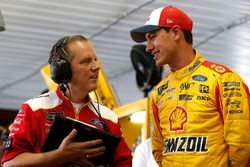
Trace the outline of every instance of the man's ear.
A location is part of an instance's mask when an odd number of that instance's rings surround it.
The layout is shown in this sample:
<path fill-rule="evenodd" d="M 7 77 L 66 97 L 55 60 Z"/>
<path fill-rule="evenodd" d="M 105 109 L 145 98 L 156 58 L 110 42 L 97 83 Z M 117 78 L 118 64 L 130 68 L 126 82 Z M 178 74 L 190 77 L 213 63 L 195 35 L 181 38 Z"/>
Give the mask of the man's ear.
<path fill-rule="evenodd" d="M 181 26 L 176 25 L 172 27 L 171 30 L 174 36 L 174 40 L 179 40 L 181 36 L 182 31 L 180 27 Z"/>

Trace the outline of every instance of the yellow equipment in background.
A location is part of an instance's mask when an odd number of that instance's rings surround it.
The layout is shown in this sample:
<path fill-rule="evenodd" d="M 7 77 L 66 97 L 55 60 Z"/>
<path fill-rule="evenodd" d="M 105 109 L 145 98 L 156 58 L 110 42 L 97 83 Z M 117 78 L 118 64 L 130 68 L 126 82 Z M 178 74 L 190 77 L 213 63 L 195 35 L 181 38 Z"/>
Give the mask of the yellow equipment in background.
<path fill-rule="evenodd" d="M 99 72 L 98 85 L 96 92 L 99 102 L 104 105 L 113 110 L 118 115 L 125 139 L 129 147 L 132 148 L 134 142 L 137 138 L 143 134 L 143 136 L 146 140 L 150 135 L 150 131 L 149 118 L 148 109 L 148 98 L 145 98 L 131 103 L 123 106 L 120 106 L 117 99 L 115 94 L 104 72 L 102 67 L 101 67 Z M 57 84 L 51 79 L 50 70 L 50 65 L 48 64 L 43 67 L 42 67 L 40 71 L 42 75 L 49 90 L 54 90 L 57 88 Z M 146 112 L 145 121 L 144 123 L 134 123 L 130 121 L 130 115 L 138 111 L 142 111 Z M 93 92 L 90 94 L 91 98 L 95 98 L 95 96 Z"/>

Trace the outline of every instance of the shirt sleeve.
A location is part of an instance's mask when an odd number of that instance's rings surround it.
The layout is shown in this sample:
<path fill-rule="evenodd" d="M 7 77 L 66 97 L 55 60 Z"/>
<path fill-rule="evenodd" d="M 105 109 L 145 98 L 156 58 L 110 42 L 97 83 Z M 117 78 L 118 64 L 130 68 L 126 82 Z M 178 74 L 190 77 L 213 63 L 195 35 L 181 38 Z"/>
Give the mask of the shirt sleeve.
<path fill-rule="evenodd" d="M 216 89 L 216 93 L 217 99 L 222 117 L 224 122 L 224 137 L 229 147 L 229 164 L 232 164 L 234 166 L 245 166 L 249 165 L 250 149 L 250 122 L 249 115 L 250 111 L 249 109 L 250 101 L 250 97 L 248 88 L 244 82 L 240 77 L 240 76 L 233 72 L 229 72 L 222 75 L 218 81 Z"/>
<path fill-rule="evenodd" d="M 36 142 L 35 136 L 37 135 L 35 134 L 41 132 L 36 130 L 38 123 L 35 122 L 38 121 L 34 118 L 30 108 L 27 104 L 23 104 L 20 109 L 12 125 L 11 124 L 11 129 L 8 137 L 6 141 L 5 147 L 4 156 L 2 160 L 2 163 L 9 160 L 14 158 L 17 155 L 23 152 L 32 152 L 33 150 L 34 143 Z"/>
<path fill-rule="evenodd" d="M 163 138 L 161 133 L 160 122 L 158 115 L 158 111 L 157 104 L 156 104 L 154 99 L 156 94 L 155 93 L 157 92 L 153 92 L 152 95 L 151 99 L 150 114 L 152 116 L 150 116 L 153 127 L 152 134 L 151 133 L 152 143 L 152 151 L 154 158 L 159 166 L 161 166 L 162 160 L 162 153 L 164 144 L 163 142 Z"/>

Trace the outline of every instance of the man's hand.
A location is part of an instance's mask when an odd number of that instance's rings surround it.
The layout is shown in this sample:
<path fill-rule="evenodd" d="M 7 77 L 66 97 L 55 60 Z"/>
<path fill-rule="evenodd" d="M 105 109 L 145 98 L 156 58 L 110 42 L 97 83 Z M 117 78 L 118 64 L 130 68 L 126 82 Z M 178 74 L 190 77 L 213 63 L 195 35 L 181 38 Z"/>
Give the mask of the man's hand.
<path fill-rule="evenodd" d="M 75 138 L 77 134 L 77 130 L 73 129 L 68 136 L 65 137 L 58 149 L 59 155 L 60 155 L 68 162 L 77 164 L 81 166 L 85 166 L 94 167 L 94 164 L 87 159 L 92 158 L 93 158 L 103 154 L 105 150 L 105 147 L 103 146 L 95 147 L 103 142 L 101 141 L 103 140 L 99 139 L 90 141 L 82 142 L 75 142 L 73 141 Z"/>

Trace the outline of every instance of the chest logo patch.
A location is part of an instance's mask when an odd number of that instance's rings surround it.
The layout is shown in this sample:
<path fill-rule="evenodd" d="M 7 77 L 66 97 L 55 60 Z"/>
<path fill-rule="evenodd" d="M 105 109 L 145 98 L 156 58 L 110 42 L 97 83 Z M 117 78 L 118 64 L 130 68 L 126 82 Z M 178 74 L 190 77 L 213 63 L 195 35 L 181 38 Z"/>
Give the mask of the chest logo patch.
<path fill-rule="evenodd" d="M 176 106 L 176 108 L 170 113 L 169 118 L 170 127 L 170 131 L 183 131 L 184 129 L 184 127 L 188 120 L 188 116 L 187 112 L 184 108 L 180 106 Z"/>
<path fill-rule="evenodd" d="M 196 81 L 205 82 L 209 79 L 205 76 L 201 75 L 195 75 L 191 77 L 193 78 L 192 79 Z"/>
<path fill-rule="evenodd" d="M 101 128 L 105 127 L 104 126 L 104 122 L 101 121 L 94 118 L 93 118 L 89 121 L 92 123 Z"/>

